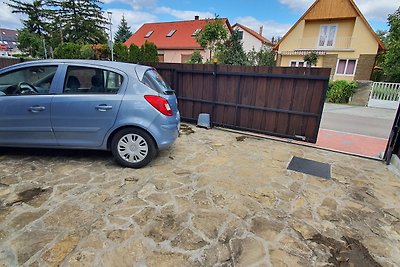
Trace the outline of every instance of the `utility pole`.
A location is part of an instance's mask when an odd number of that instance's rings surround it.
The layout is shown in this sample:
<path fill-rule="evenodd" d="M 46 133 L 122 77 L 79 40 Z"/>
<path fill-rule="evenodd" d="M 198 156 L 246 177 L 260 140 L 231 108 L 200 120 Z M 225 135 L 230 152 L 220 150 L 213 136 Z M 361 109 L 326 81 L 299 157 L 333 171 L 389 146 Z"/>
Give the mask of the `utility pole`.
<path fill-rule="evenodd" d="M 109 11 L 106 13 L 108 14 L 109 22 L 109 26 L 110 36 L 109 34 L 110 39 L 109 43 L 111 51 L 111 61 L 114 61 L 113 49 L 113 45 L 112 28 L 112 13 L 113 12 Z"/>
<path fill-rule="evenodd" d="M 3 44 L 3 33 L 1 27 L 0 28 L 0 42 L 2 46 Z M 2 50 L 0 47 L 0 52 Z"/>
<path fill-rule="evenodd" d="M 44 51 L 45 59 L 47 59 L 47 52 L 45 43 L 45 39 L 43 37 L 43 45 Z"/>

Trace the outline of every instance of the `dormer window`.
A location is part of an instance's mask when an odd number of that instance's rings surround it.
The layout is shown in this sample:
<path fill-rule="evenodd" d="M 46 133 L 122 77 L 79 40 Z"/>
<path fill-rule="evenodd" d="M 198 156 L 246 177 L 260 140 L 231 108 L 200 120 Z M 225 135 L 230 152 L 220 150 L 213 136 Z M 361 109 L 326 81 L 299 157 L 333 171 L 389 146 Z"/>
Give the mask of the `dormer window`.
<path fill-rule="evenodd" d="M 151 36 L 154 31 L 150 31 L 143 37 L 146 38 L 147 38 Z"/>
<path fill-rule="evenodd" d="M 192 36 L 196 36 L 200 33 L 202 29 L 197 29 L 193 32 Z"/>
<path fill-rule="evenodd" d="M 175 29 L 171 30 L 166 36 L 166 37 L 170 37 L 177 31 Z"/>

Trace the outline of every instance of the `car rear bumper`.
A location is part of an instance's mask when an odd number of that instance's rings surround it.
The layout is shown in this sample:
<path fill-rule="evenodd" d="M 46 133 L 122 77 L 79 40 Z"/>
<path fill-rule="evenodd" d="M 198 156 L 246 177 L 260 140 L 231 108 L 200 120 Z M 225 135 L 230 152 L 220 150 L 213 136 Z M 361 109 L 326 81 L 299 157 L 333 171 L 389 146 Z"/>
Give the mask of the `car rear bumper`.
<path fill-rule="evenodd" d="M 152 123 L 152 125 L 149 130 L 153 136 L 157 144 L 159 150 L 167 149 L 169 147 L 174 143 L 178 136 L 179 135 L 180 119 L 179 112 L 176 116 L 167 118 L 166 120 L 165 116 L 161 116 L 160 120 L 164 120 L 159 123 Z"/>

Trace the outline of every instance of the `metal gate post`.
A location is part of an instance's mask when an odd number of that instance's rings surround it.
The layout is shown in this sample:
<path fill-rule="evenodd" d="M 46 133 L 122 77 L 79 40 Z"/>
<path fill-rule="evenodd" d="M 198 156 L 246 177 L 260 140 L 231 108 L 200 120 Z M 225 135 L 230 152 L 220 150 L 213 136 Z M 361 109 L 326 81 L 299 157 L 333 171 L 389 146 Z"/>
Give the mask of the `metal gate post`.
<path fill-rule="evenodd" d="M 217 100 L 216 98 L 217 94 L 217 76 L 218 66 L 216 62 L 214 62 L 214 67 L 212 75 L 213 75 L 213 100 L 211 116 L 211 128 L 215 120 L 215 108 Z"/>
<path fill-rule="evenodd" d="M 386 149 L 385 150 L 384 159 L 387 165 L 389 165 L 392 157 L 393 151 L 399 150 L 400 142 L 400 103 L 399 105 L 396 114 L 396 115 L 392 128 Z"/>

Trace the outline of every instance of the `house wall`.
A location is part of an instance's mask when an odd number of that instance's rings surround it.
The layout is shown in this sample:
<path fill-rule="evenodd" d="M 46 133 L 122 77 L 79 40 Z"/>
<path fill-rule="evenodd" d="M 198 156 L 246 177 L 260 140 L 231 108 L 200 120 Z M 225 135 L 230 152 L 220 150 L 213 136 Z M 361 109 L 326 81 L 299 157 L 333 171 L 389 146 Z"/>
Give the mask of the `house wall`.
<path fill-rule="evenodd" d="M 293 28 L 290 34 L 286 36 L 279 46 L 278 53 L 280 53 L 283 51 L 292 51 L 298 48 L 299 43 L 299 39 L 301 38 L 304 31 L 305 24 L 305 20 L 302 20 Z M 283 64 L 282 64 L 281 66 L 288 66 Z"/>
<path fill-rule="evenodd" d="M 377 41 L 371 33 L 367 26 L 362 20 L 360 17 L 357 17 L 354 28 L 354 32 L 351 47 L 355 49 L 355 55 L 359 56 L 361 54 L 377 54 L 378 50 L 378 43 Z"/>
<path fill-rule="evenodd" d="M 162 62 L 171 63 L 185 63 L 187 62 L 182 62 L 182 58 L 185 60 L 193 54 L 194 50 L 165 50 L 159 49 L 158 51 L 159 57 L 163 56 L 164 61 Z M 201 55 L 203 56 L 203 62 L 207 60 L 209 57 L 209 53 L 206 52 L 208 51 L 200 50 L 199 50 Z"/>
<path fill-rule="evenodd" d="M 238 29 L 239 31 L 243 31 L 243 39 L 241 40 L 242 42 L 244 51 L 247 52 L 251 51 L 253 48 L 257 51 L 259 51 L 263 45 L 263 43 L 258 39 L 251 34 L 244 30 L 238 26 L 237 26 L 233 28 L 235 29 L 233 30 Z"/>
<path fill-rule="evenodd" d="M 328 54 L 323 57 L 323 67 L 327 68 L 331 68 L 331 72 L 330 77 L 332 80 L 335 73 L 338 58 L 338 54 Z"/>
<path fill-rule="evenodd" d="M 354 78 L 356 80 L 370 80 L 373 69 L 375 65 L 376 58 L 376 54 L 364 54 L 359 56 L 356 72 Z"/>
<path fill-rule="evenodd" d="M 305 49 L 318 49 L 318 39 L 320 32 L 320 26 L 324 24 L 337 24 L 338 26 L 336 37 L 336 42 L 341 42 L 339 38 L 346 38 L 351 36 L 350 46 L 347 48 L 340 47 L 332 50 L 326 49 L 326 55 L 319 58 L 317 66 L 320 67 L 322 66 L 331 68 L 331 78 L 335 80 L 341 79 L 350 81 L 355 80 L 369 80 L 375 63 L 375 58 L 378 51 L 378 43 L 375 38 L 371 33 L 368 27 L 360 17 L 356 18 L 348 19 L 307 21 L 301 21 L 283 41 L 280 45 L 278 52 L 299 50 L 305 46 Z M 354 75 L 336 75 L 336 67 L 339 59 L 352 59 L 357 60 L 356 70 Z M 290 60 L 301 60 L 304 56 L 282 56 L 277 66 L 290 66 Z"/>
<path fill-rule="evenodd" d="M 338 25 L 336 37 L 348 37 L 353 35 L 353 31 L 355 22 L 355 19 L 344 19 L 342 20 L 332 20 L 326 21 L 328 20 L 311 21 L 307 21 L 305 24 L 304 33 L 302 37 L 308 38 L 312 37 L 316 38 L 316 42 L 318 39 L 320 32 L 320 26 L 323 25 L 330 24 L 334 24 Z M 316 48 L 318 46 L 317 42 L 314 44 Z"/>

